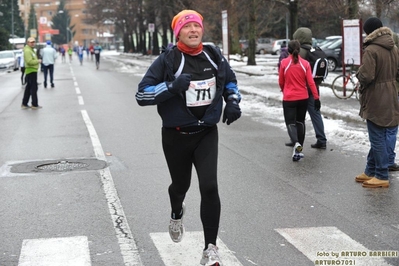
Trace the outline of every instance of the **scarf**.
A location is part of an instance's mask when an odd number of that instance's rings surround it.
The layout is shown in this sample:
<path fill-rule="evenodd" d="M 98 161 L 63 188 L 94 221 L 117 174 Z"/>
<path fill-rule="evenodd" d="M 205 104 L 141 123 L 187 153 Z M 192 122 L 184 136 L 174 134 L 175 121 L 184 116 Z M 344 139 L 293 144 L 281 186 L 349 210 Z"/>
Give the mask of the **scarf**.
<path fill-rule="evenodd" d="M 189 55 L 194 56 L 200 54 L 203 50 L 203 46 L 202 41 L 196 48 L 192 48 L 188 46 L 182 42 L 178 41 L 177 44 L 177 48 L 182 52 Z"/>

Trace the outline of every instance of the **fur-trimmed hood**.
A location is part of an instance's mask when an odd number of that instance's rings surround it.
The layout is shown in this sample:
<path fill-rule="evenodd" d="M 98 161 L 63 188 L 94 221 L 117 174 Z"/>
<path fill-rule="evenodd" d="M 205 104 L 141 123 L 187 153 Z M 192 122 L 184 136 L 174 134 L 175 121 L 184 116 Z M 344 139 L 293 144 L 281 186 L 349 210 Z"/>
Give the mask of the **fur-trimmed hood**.
<path fill-rule="evenodd" d="M 395 44 L 393 38 L 393 33 L 391 29 L 387 27 L 382 27 L 373 31 L 373 32 L 366 36 L 364 40 L 364 45 L 367 46 L 370 44 L 375 44 L 385 48 L 386 49 L 391 50 Z"/>

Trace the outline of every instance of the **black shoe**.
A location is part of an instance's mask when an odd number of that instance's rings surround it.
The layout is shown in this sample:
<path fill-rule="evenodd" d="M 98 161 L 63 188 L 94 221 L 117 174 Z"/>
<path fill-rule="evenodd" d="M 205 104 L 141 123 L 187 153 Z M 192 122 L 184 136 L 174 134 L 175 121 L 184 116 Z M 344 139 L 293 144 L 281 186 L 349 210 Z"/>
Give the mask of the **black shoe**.
<path fill-rule="evenodd" d="M 322 143 L 324 144 L 317 142 L 315 144 L 311 144 L 311 148 L 322 149 L 326 149 L 326 143 Z"/>
<path fill-rule="evenodd" d="M 51 88 L 54 88 L 54 83 L 52 83 L 51 86 Z"/>
<path fill-rule="evenodd" d="M 285 145 L 286 146 L 290 147 L 294 147 L 294 143 L 290 141 L 291 142 L 286 142 Z"/>
<path fill-rule="evenodd" d="M 399 165 L 395 163 L 387 168 L 389 169 L 387 170 L 392 171 L 399 171 Z"/>

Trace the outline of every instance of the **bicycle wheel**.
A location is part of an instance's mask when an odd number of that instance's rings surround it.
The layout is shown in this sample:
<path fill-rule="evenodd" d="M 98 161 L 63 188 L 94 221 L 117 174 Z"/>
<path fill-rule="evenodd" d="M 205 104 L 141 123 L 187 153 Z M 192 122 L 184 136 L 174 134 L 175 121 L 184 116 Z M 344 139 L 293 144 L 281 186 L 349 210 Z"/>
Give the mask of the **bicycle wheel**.
<path fill-rule="evenodd" d="M 354 93 L 356 84 L 354 82 L 351 78 L 350 76 L 340 75 L 339 76 L 335 78 L 332 84 L 332 90 L 335 96 L 340 99 L 345 99 L 350 98 L 353 94 Z"/>

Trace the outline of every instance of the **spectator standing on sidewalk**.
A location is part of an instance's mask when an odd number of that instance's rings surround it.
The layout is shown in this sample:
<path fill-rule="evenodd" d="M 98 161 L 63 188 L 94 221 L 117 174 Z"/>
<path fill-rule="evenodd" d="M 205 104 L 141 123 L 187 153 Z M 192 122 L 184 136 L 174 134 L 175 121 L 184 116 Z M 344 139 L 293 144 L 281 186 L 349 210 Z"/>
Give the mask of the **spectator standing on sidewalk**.
<path fill-rule="evenodd" d="M 283 103 L 284 117 L 288 133 L 294 144 L 295 142 L 292 157 L 292 161 L 298 161 L 303 157 L 302 150 L 306 132 L 305 123 L 305 119 L 308 106 L 309 97 L 308 88 L 309 87 L 313 96 L 315 109 L 320 111 L 320 102 L 319 97 L 315 83 L 313 79 L 312 72 L 309 62 L 302 58 L 299 54 L 301 46 L 297 40 L 289 41 L 288 47 L 289 57 L 282 60 L 279 70 L 279 85 L 283 94 Z"/>
<path fill-rule="evenodd" d="M 220 120 L 223 106 L 223 99 L 226 103 L 223 115 L 223 121 L 230 125 L 242 115 L 239 105 L 241 98 L 237 85 L 236 77 L 229 64 L 218 48 L 210 45 L 202 45 L 203 30 L 203 16 L 194 10 L 183 10 L 174 17 L 171 24 L 175 36 L 178 41 L 176 46 L 167 48 L 152 64 L 139 84 L 136 99 L 140 106 L 157 105 L 158 112 L 162 119 L 162 141 L 163 149 L 173 184 L 169 185 L 169 192 L 171 207 L 171 217 L 169 227 L 169 233 L 173 242 L 181 242 L 184 232 L 183 217 L 185 213 L 184 199 L 190 186 L 193 164 L 197 172 L 201 194 L 200 215 L 203 226 L 205 244 L 200 264 L 205 265 L 221 265 L 216 244 L 219 226 L 221 207 L 218 190 L 217 175 L 218 147 L 218 131 L 217 124 Z"/>
<path fill-rule="evenodd" d="M 399 171 L 399 166 L 396 162 L 395 164 L 396 155 L 395 151 L 396 147 L 397 135 L 398 131 L 398 127 L 396 127 L 388 129 L 387 139 L 388 157 L 388 170 L 391 171 Z M 396 47 L 399 47 L 399 39 L 398 34 L 397 34 L 393 32 L 393 37 Z M 398 101 L 399 99 L 399 83 L 397 80 L 396 85 L 396 86 L 398 93 Z"/>
<path fill-rule="evenodd" d="M 356 177 L 355 180 L 363 183 L 362 187 L 372 188 L 389 187 L 389 178 L 388 174 L 389 160 L 388 148 L 389 144 L 387 140 L 388 136 L 391 132 L 396 131 L 399 123 L 399 105 L 396 84 L 396 77 L 399 66 L 399 49 L 395 46 L 392 32 L 388 27 L 384 27 L 381 21 L 375 17 L 371 17 L 363 24 L 363 29 L 367 35 L 363 44 L 363 50 L 362 63 L 356 75 L 361 85 L 360 110 L 359 115 L 367 121 L 367 126 L 370 144 L 370 149 L 367 158 L 366 166 L 364 172 Z"/>
<path fill-rule="evenodd" d="M 26 85 L 21 108 L 26 109 L 30 108 L 35 109 L 42 108 L 38 104 L 37 90 L 38 90 L 37 78 L 37 74 L 39 67 L 41 63 L 41 59 L 37 59 L 37 54 L 34 50 L 35 44 L 35 38 L 29 37 L 27 41 L 27 45 L 24 47 L 23 52 L 25 67 Z M 28 105 L 30 97 L 31 99 L 32 106 Z"/>
<path fill-rule="evenodd" d="M 311 144 L 312 148 L 322 149 L 326 149 L 327 144 L 327 140 L 325 135 L 324 126 L 323 120 L 321 115 L 320 110 L 316 110 L 315 105 L 315 100 L 308 86 L 309 97 L 307 110 L 310 116 L 317 140 L 315 144 Z M 312 47 L 312 32 L 309 28 L 303 27 L 299 27 L 293 35 L 293 40 L 298 40 L 301 46 L 305 46 Z M 300 56 L 305 59 L 307 54 L 308 50 L 301 47 L 300 52 Z M 319 85 L 321 84 L 322 80 L 320 79 L 314 79 L 317 89 L 318 95 L 320 95 Z M 291 142 L 285 144 L 288 146 L 292 146 L 295 145 Z"/>
<path fill-rule="evenodd" d="M 51 88 L 54 88 L 54 67 L 55 59 L 56 59 L 58 55 L 56 50 L 51 46 L 51 41 L 47 41 L 46 43 L 46 47 L 42 49 L 41 49 L 40 53 L 41 53 L 43 69 L 44 77 L 44 88 L 47 88 L 47 77 L 49 71 L 50 76 L 50 80 Z"/>

